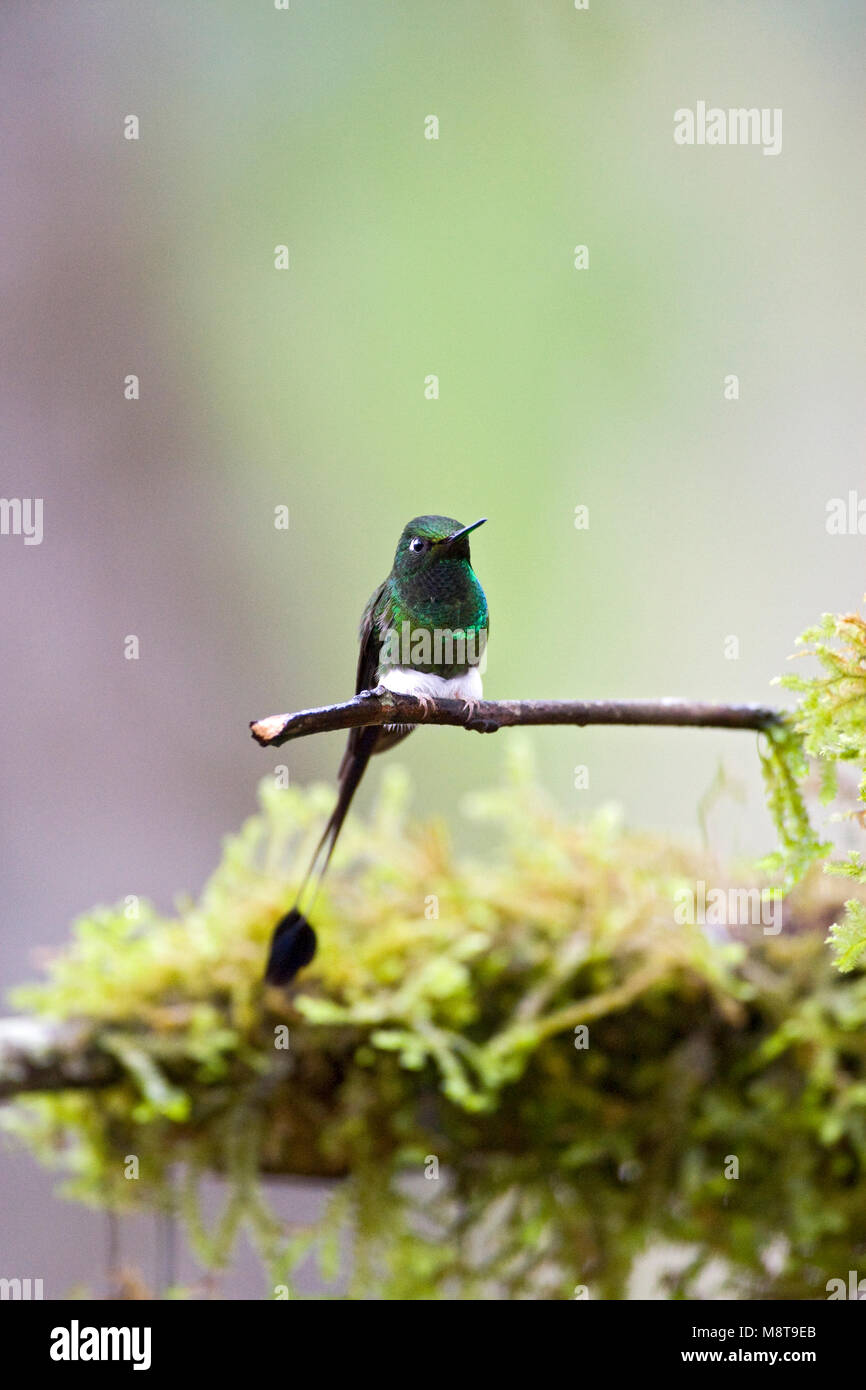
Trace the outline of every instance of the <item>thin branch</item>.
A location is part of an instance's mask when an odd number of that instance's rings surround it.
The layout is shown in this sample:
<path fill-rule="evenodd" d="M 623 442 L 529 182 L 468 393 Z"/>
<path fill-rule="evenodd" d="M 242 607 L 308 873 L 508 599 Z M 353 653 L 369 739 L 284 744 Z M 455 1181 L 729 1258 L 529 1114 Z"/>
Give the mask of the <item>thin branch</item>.
<path fill-rule="evenodd" d="M 250 724 L 252 736 L 262 747 L 276 747 L 288 741 L 318 733 L 362 726 L 390 724 L 427 724 L 461 726 L 488 733 L 507 726 L 560 725 L 611 725 L 695 727 L 759 730 L 782 724 L 784 716 L 779 710 L 755 705 L 706 704 L 674 699 L 605 701 L 480 701 L 470 709 L 460 700 L 429 700 L 424 704 L 412 696 L 387 693 L 357 696 L 345 702 L 294 713 L 272 715 Z"/>

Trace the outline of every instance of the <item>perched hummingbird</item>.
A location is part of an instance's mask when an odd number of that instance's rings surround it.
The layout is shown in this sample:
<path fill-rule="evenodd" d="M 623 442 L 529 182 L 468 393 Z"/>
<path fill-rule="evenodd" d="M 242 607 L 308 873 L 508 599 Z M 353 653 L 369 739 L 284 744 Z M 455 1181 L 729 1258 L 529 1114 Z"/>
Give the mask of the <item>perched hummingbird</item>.
<path fill-rule="evenodd" d="M 486 517 L 466 527 L 448 517 L 429 515 L 410 520 L 400 536 L 391 573 L 372 595 L 362 618 L 355 694 L 371 693 L 373 688 L 412 695 L 424 702 L 430 698 L 463 699 L 470 714 L 482 695 L 480 663 L 486 646 L 488 615 L 486 598 L 470 562 L 469 535 L 486 521 Z M 371 756 L 393 746 L 412 731 L 412 724 L 353 727 L 339 771 L 338 799 L 292 907 L 274 928 L 265 980 L 272 985 L 285 985 L 314 958 L 316 934 L 299 906 L 315 871 L 313 898 L 325 872 L 349 806 Z"/>

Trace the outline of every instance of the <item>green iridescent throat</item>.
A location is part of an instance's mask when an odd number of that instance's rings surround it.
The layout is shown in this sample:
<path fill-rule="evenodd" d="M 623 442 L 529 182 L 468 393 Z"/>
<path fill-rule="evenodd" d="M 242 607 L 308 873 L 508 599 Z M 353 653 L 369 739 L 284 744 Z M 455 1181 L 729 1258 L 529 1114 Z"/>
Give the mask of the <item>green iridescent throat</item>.
<path fill-rule="evenodd" d="M 484 594 L 468 562 L 444 559 L 423 575 L 424 583 L 408 586 L 408 593 L 392 580 L 389 608 L 391 639 L 382 655 L 393 664 L 410 665 L 416 670 L 437 674 L 447 679 L 463 674 L 473 665 L 479 664 L 486 645 L 488 612 Z M 449 572 L 443 585 L 438 585 L 439 571 L 447 568 Z"/>

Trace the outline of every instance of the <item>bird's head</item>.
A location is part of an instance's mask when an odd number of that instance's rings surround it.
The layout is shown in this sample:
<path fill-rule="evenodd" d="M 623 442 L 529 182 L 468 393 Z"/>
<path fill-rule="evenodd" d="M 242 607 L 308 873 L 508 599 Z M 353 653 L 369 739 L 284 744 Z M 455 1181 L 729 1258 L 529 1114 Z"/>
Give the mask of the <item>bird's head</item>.
<path fill-rule="evenodd" d="M 470 557 L 469 534 L 487 521 L 485 517 L 466 527 L 452 518 L 435 515 L 427 515 L 415 518 L 406 525 L 398 543 L 394 564 L 394 573 L 401 578 L 413 577 L 444 561 L 456 559 L 469 561 Z"/>

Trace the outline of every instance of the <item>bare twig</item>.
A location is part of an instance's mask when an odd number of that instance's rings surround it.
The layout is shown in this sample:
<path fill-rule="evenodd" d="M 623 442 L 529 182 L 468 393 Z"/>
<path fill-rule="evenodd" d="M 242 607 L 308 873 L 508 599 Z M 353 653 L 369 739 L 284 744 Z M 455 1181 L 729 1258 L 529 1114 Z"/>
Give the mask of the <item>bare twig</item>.
<path fill-rule="evenodd" d="M 249 725 L 254 739 L 263 747 L 276 747 L 290 740 L 317 733 L 369 725 L 398 724 L 428 724 L 462 726 L 490 733 L 505 726 L 562 725 L 613 725 L 697 727 L 761 730 L 783 723 L 783 713 L 772 708 L 753 705 L 706 704 L 674 699 L 603 701 L 481 701 L 469 710 L 461 700 L 428 700 L 426 706 L 411 696 L 387 693 L 358 696 L 342 703 L 299 712 L 268 716 Z"/>

